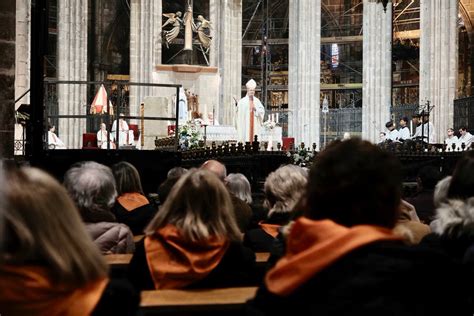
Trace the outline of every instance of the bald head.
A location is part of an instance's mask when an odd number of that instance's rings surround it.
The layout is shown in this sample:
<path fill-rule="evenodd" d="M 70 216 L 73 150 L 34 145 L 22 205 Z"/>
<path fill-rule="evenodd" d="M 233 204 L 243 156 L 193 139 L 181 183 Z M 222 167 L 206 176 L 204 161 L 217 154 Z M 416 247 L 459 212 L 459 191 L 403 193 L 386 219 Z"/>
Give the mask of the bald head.
<path fill-rule="evenodd" d="M 213 173 L 223 182 L 227 175 L 227 173 L 225 165 L 215 160 L 207 160 L 209 161 L 204 162 L 200 168 L 201 169 L 207 170 Z"/>

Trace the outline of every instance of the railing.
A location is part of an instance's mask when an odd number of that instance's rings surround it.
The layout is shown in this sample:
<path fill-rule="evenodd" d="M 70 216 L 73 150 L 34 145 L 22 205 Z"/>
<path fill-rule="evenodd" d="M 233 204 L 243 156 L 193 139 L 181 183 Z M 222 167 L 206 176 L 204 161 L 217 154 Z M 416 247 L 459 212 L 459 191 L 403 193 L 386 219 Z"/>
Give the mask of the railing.
<path fill-rule="evenodd" d="M 79 149 L 78 143 L 84 139 L 84 135 L 88 133 L 93 134 L 100 130 L 101 123 L 105 123 L 107 128 L 111 129 L 111 123 L 117 121 L 119 116 L 125 120 L 134 120 L 140 128 L 136 133 L 143 137 L 144 121 L 170 121 L 178 127 L 179 102 L 174 102 L 176 115 L 166 115 L 156 116 L 150 115 L 146 116 L 142 105 L 146 97 L 167 97 L 166 102 L 178 95 L 181 85 L 136 83 L 125 81 L 70 81 L 44 80 L 44 114 L 43 129 L 44 133 L 43 142 L 43 149 L 48 150 L 48 135 L 46 127 L 51 124 L 58 128 L 58 135 L 61 139 L 61 128 L 69 131 L 70 125 L 74 125 L 73 140 L 74 146 L 67 149 Z M 91 113 L 91 104 L 102 84 L 107 92 L 107 101 L 103 102 L 106 112 L 94 114 Z M 107 143 L 114 139 L 120 144 L 120 129 L 117 125 L 114 134 L 107 132 Z M 137 107 L 131 112 L 130 104 L 129 89 L 135 89 Z M 138 90 L 148 86 L 148 92 L 139 94 Z M 116 143 L 115 149 L 131 149 Z M 164 90 L 157 90 L 157 88 L 174 89 L 161 95 Z M 67 120 L 65 124 L 58 124 L 62 120 Z M 162 105 L 151 104 L 151 108 Z M 114 149 L 109 145 L 106 149 Z M 83 142 L 82 147 L 88 147 Z M 132 116 L 131 113 L 140 113 Z M 70 131 L 67 136 L 71 138 Z"/>

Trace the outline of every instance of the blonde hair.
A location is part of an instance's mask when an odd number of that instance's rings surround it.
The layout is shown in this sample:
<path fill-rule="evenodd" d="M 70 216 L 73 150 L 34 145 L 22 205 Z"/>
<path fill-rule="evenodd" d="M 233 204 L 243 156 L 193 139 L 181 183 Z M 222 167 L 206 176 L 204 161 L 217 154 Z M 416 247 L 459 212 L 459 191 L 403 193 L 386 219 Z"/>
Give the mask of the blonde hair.
<path fill-rule="evenodd" d="M 265 204 L 269 209 L 269 216 L 273 213 L 280 213 L 291 212 L 306 190 L 307 178 L 307 171 L 298 166 L 292 165 L 286 165 L 279 168 L 267 176 L 264 186 L 264 190 L 266 197 Z"/>
<path fill-rule="evenodd" d="M 77 209 L 65 189 L 53 178 L 41 170 L 34 168 L 23 168 L 8 171 L 6 175 L 7 183 L 5 190 L 7 206 L 5 213 L 5 239 L 6 246 L 1 256 L 2 263 L 17 265 L 40 264 L 48 268 L 55 280 L 79 286 L 101 277 L 106 277 L 108 273 L 108 267 L 97 247 L 91 239 L 82 222 Z"/>
<path fill-rule="evenodd" d="M 173 187 L 164 204 L 144 232 L 148 235 L 155 233 L 158 229 L 170 224 L 174 225 L 178 228 L 186 240 L 195 241 L 201 241 L 213 236 L 225 237 L 230 240 L 241 240 L 241 234 L 237 225 L 230 196 L 224 185 L 215 174 L 209 171 L 200 169 L 201 170 L 191 170 L 180 178 Z"/>

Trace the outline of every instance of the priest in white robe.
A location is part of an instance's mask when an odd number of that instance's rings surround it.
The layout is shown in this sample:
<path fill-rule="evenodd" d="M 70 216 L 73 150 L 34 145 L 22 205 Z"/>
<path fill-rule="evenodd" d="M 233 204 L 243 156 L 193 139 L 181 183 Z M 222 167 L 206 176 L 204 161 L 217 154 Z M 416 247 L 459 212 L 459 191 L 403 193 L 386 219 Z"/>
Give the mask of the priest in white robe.
<path fill-rule="evenodd" d="M 122 112 L 118 121 L 116 119 L 113 123 L 111 131 L 112 133 L 112 138 L 115 143 L 117 143 L 116 138 L 117 126 L 118 124 L 119 136 L 119 140 L 118 142 L 119 146 L 129 145 L 133 145 L 134 139 L 133 130 L 130 130 L 128 125 L 126 121 L 124 120 L 122 116 L 124 116 Z"/>
<path fill-rule="evenodd" d="M 247 95 L 238 102 L 236 109 L 236 126 L 238 137 L 238 141 L 244 143 L 249 141 L 252 142 L 255 135 L 260 136 L 260 132 L 263 123 L 265 112 L 264 106 L 261 102 L 255 95 L 256 82 L 252 79 L 246 83 Z"/>

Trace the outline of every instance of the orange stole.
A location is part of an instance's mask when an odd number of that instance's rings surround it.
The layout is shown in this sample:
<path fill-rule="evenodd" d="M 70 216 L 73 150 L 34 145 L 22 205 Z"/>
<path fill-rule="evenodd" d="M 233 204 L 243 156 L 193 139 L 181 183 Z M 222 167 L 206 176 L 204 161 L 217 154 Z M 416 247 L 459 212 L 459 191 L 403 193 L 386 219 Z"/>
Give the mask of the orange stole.
<path fill-rule="evenodd" d="M 261 228 L 261 229 L 274 238 L 276 238 L 279 232 L 280 231 L 278 231 L 281 226 L 282 225 L 271 224 L 267 224 L 262 221 L 258 224 Z"/>
<path fill-rule="evenodd" d="M 249 107 L 250 113 L 249 117 L 250 121 L 249 137 L 249 141 L 252 142 L 254 138 L 254 109 L 254 101 L 253 97 L 249 97 Z"/>
<path fill-rule="evenodd" d="M 59 284 L 53 284 L 50 279 L 48 271 L 45 268 L 34 266 L 15 267 L 11 266 L 0 267 L 0 310 L 2 314 L 10 316 L 22 316 L 26 315 L 47 316 L 87 316 L 91 314 L 98 302 L 109 280 L 105 278 L 92 282 L 81 288 L 72 288 L 68 286 Z"/>
<path fill-rule="evenodd" d="M 360 247 L 376 241 L 387 240 L 401 240 L 401 238 L 393 234 L 391 230 L 381 227 L 366 225 L 355 226 L 350 228 L 337 224 L 330 220 L 314 221 L 303 217 L 297 220 L 292 227 L 288 240 L 286 253 L 268 273 L 265 278 L 265 283 L 269 291 L 280 296 L 285 296 L 290 294 L 300 286 L 310 279 L 316 274 L 350 252 Z"/>
<path fill-rule="evenodd" d="M 146 197 L 139 193 L 125 193 L 118 197 L 117 200 L 126 210 L 130 212 L 139 207 L 149 204 L 149 202 Z"/>
<path fill-rule="evenodd" d="M 179 231 L 175 226 L 170 224 L 158 230 L 154 235 L 145 237 L 145 249 L 148 266 L 156 289 L 172 289 L 183 288 L 206 277 L 220 262 L 228 248 L 229 242 L 223 238 L 213 237 L 208 240 L 197 242 L 187 241 L 183 240 Z"/>

